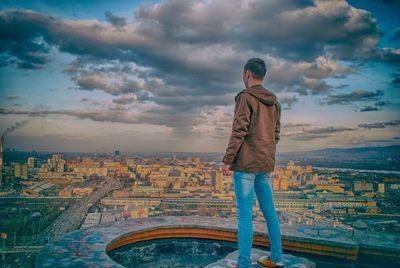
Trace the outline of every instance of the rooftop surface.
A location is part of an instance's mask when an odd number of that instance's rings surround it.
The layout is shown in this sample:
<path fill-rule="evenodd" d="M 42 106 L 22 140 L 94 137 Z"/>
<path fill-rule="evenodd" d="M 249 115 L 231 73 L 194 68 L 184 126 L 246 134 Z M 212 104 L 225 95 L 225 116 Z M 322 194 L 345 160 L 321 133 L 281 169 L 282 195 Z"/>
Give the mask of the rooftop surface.
<path fill-rule="evenodd" d="M 288 254 L 283 254 L 282 262 L 284 263 L 284 268 L 313 268 L 316 266 L 314 262 L 302 257 L 298 257 Z M 235 267 L 238 257 L 238 250 L 237 250 L 227 255 L 225 258 L 224 258 L 214 263 L 205 266 L 205 268 L 214 268 Z M 259 249 L 253 248 L 251 254 L 252 268 L 260 268 L 257 265 L 257 259 L 261 257 L 266 255 L 270 256 L 270 253 Z"/>
<path fill-rule="evenodd" d="M 124 267 L 113 261 L 106 253 L 116 248 L 136 242 L 160 238 L 181 237 L 206 238 L 229 241 L 237 241 L 237 219 L 193 216 L 163 216 L 159 217 L 142 218 L 97 225 L 86 229 L 81 229 L 68 233 L 59 239 L 46 244 L 38 255 L 36 261 L 37 267 Z M 371 254 L 386 257 L 399 258 L 400 248 L 400 236 L 362 231 L 355 231 L 354 236 L 351 232 L 333 228 L 301 227 L 281 225 L 282 240 L 284 251 L 287 250 L 336 257 L 351 260 L 356 260 L 360 254 Z M 268 242 L 267 228 L 265 222 L 254 221 L 254 245 L 267 246 Z"/>

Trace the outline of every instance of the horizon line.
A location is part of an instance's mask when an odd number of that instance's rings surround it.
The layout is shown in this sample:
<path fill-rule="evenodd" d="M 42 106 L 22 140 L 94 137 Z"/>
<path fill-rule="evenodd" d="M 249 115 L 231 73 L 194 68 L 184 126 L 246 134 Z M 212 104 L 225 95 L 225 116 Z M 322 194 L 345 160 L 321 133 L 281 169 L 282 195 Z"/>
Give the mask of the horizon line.
<path fill-rule="evenodd" d="M 183 153 L 190 154 L 188 153 L 199 154 L 223 154 L 223 151 L 212 151 L 208 152 L 192 151 L 123 151 L 119 149 L 108 151 L 103 151 L 99 152 L 93 151 L 67 151 L 53 150 L 55 151 L 49 150 L 16 150 L 15 148 L 11 148 L 7 147 L 2 153 L 13 151 L 11 152 L 25 152 L 48 153 L 85 153 L 96 154 L 94 153 L 101 154 L 108 154 L 112 153 L 113 154 L 118 150 L 122 154 L 132 154 L 136 153 L 140 154 L 143 153 L 147 154 L 152 153 L 170 154 Z M 276 154 L 296 153 L 311 152 L 329 149 L 348 149 L 371 148 L 379 148 L 396 147 L 400 147 L 400 145 L 392 144 L 393 145 L 377 146 L 370 146 L 348 147 L 326 147 L 312 150 L 292 151 L 277 151 Z"/>

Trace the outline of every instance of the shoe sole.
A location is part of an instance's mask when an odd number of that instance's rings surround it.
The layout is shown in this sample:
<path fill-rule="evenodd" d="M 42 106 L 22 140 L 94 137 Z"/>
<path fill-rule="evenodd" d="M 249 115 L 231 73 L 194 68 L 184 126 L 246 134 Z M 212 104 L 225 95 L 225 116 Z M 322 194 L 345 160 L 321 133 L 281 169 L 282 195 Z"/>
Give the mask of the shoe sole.
<path fill-rule="evenodd" d="M 270 268 L 270 267 L 262 265 L 258 263 L 257 264 L 256 263 L 257 267 L 266 268 Z M 276 268 L 284 268 L 284 266 L 275 266 L 277 267 L 273 267 Z"/>

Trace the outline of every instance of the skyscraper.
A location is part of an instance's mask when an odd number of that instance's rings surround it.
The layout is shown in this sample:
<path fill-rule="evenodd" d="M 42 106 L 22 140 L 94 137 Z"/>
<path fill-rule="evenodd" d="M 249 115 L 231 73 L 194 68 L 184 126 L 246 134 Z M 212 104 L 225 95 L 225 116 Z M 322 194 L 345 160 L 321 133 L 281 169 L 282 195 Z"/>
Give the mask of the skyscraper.
<path fill-rule="evenodd" d="M 16 178 L 20 178 L 21 176 L 22 170 L 21 163 L 17 162 L 15 162 L 14 165 L 14 175 Z"/>
<path fill-rule="evenodd" d="M 220 170 L 213 170 L 211 173 L 211 183 L 214 188 L 215 191 L 219 192 L 223 192 L 224 190 L 224 186 L 222 178 L 222 174 Z"/>
<path fill-rule="evenodd" d="M 14 177 L 16 178 L 27 179 L 28 177 L 28 168 L 27 163 L 14 162 Z"/>
<path fill-rule="evenodd" d="M 35 167 L 35 160 L 37 160 L 33 157 L 29 157 L 27 161 L 28 167 L 30 169 Z"/>

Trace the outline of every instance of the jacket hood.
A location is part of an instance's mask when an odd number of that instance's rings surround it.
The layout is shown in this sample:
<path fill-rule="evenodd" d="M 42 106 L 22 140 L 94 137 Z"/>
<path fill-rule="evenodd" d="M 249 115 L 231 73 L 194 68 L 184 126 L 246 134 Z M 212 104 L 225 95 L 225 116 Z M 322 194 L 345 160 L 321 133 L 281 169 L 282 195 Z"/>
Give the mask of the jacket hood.
<path fill-rule="evenodd" d="M 266 105 L 269 106 L 275 105 L 276 101 L 276 95 L 272 92 L 271 91 L 264 88 L 263 86 L 259 85 L 254 85 L 243 90 L 238 93 L 235 98 L 235 102 L 238 96 L 243 93 L 249 93 L 261 102 Z"/>

